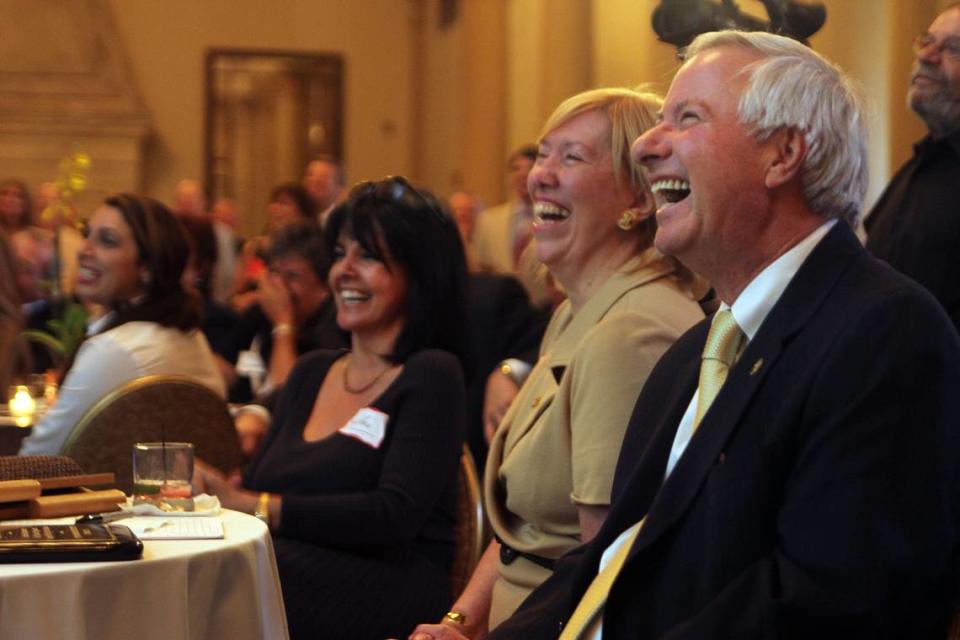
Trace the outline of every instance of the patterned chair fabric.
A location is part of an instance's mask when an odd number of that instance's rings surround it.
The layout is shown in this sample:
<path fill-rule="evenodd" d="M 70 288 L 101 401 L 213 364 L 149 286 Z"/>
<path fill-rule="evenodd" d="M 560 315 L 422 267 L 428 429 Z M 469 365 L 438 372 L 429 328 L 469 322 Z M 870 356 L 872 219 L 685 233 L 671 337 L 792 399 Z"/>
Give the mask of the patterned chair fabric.
<path fill-rule="evenodd" d="M 454 600 L 458 597 L 465 587 L 482 553 L 483 537 L 483 511 L 480 499 L 480 491 L 476 468 L 471 454 L 465 444 L 462 454 L 459 471 L 458 506 L 457 521 L 455 529 L 456 546 L 453 564 L 451 570 L 451 583 Z"/>
<path fill-rule="evenodd" d="M 83 470 L 77 462 L 67 456 L 54 456 L 38 455 L 36 456 L 0 456 L 0 481 L 28 479 L 39 479 L 79 475 L 83 474 Z"/>
<path fill-rule="evenodd" d="M 225 402 L 207 387 L 181 376 L 157 375 L 139 378 L 110 393 L 87 411 L 68 436 L 61 453 L 72 458 L 89 473 L 111 471 L 116 474 L 116 486 L 129 494 L 132 489 L 132 445 L 138 442 L 190 442 L 194 444 L 196 457 L 225 472 L 231 472 L 240 468 L 244 461 L 232 419 Z"/>

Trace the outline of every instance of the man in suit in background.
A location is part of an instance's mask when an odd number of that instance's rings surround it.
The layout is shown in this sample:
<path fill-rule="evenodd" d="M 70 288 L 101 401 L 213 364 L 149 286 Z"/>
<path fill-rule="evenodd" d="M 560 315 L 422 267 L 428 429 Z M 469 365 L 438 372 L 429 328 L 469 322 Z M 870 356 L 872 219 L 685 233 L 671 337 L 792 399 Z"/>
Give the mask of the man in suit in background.
<path fill-rule="evenodd" d="M 472 272 L 478 271 L 476 252 L 474 247 L 473 236 L 477 217 L 482 208 L 482 204 L 478 196 L 473 191 L 459 190 L 452 193 L 447 199 L 447 206 L 455 221 L 463 243 L 467 260 L 468 270 Z"/>
<path fill-rule="evenodd" d="M 341 161 L 330 155 L 322 154 L 307 164 L 303 175 L 302 184 L 314 205 L 314 214 L 318 223 L 323 227 L 331 211 L 344 194 L 345 178 Z"/>
<path fill-rule="evenodd" d="M 532 234 L 532 204 L 527 189 L 527 177 L 536 159 L 536 146 L 524 145 L 511 154 L 507 163 L 510 199 L 506 202 L 484 210 L 478 215 L 472 239 L 476 250 L 479 270 L 512 275 L 516 273 L 520 254 L 529 242 Z"/>
<path fill-rule="evenodd" d="M 471 250 L 474 263 L 470 268 L 482 272 L 495 273 L 515 276 L 520 280 L 535 306 L 543 308 L 550 304 L 550 292 L 546 285 L 544 269 L 533 256 L 531 251 L 525 251 L 532 237 L 532 202 L 527 189 L 527 177 L 536 159 L 537 149 L 535 145 L 524 145 L 511 154 L 507 163 L 510 199 L 502 204 L 483 210 L 477 217 L 472 236 Z"/>
<path fill-rule="evenodd" d="M 237 265 L 238 249 L 237 235 L 235 230 L 222 222 L 212 219 L 207 209 L 206 196 L 200 183 L 193 179 L 184 179 L 177 182 L 172 209 L 176 216 L 197 216 L 203 218 L 210 218 L 213 225 L 217 248 L 217 257 L 212 280 L 212 296 L 217 302 L 226 303 L 230 298 L 234 281 L 234 273 Z"/>
<path fill-rule="evenodd" d="M 926 287 L 944 306 L 956 326 L 960 329 L 960 262 L 956 256 L 960 249 L 960 199 L 957 195 L 960 178 L 960 3 L 955 2 L 939 14 L 926 33 L 914 39 L 915 58 L 908 93 L 908 104 L 926 124 L 930 134 L 914 146 L 914 155 L 897 173 L 865 221 L 868 233 L 867 248 L 875 255 Z"/>
<path fill-rule="evenodd" d="M 925 290 L 867 254 L 852 231 L 868 178 L 863 117 L 847 78 L 834 65 L 795 41 L 765 33 L 718 32 L 697 37 L 666 98 L 661 123 L 637 139 L 633 157 L 645 166 L 658 201 L 656 245 L 711 281 L 723 303 L 719 312 L 681 337 L 656 366 L 638 400 L 619 459 L 610 515 L 594 541 L 559 560 L 554 575 L 489 638 L 693 638 L 945 638 L 955 590 L 958 512 L 958 412 L 953 403 L 960 397 L 960 342 L 943 310 Z"/>

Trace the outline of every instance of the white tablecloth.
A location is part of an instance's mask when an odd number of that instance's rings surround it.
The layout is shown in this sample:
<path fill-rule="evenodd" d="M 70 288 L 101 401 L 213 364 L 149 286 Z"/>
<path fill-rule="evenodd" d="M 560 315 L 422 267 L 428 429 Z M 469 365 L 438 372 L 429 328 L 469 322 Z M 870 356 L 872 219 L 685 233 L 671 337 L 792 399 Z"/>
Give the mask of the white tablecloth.
<path fill-rule="evenodd" d="M 282 640 L 289 638 L 271 539 L 264 523 L 248 515 L 224 510 L 225 540 L 200 540 L 144 541 L 144 559 L 124 562 L 0 565 L 0 639 L 18 640 L 187 640 Z"/>

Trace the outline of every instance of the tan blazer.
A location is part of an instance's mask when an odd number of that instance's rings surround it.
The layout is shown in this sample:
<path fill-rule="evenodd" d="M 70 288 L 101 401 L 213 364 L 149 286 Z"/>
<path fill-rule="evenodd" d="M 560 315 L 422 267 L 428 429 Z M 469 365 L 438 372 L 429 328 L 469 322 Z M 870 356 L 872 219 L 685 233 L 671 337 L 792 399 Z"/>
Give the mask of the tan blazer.
<path fill-rule="evenodd" d="M 492 527 L 498 536 L 514 549 L 554 559 L 581 543 L 577 504 L 608 506 L 615 467 L 625 429 L 639 391 L 660 355 L 686 330 L 704 317 L 698 303 L 677 283 L 671 264 L 659 256 L 648 262 L 639 256 L 610 278 L 574 316 L 568 300 L 556 310 L 542 342 L 540 358 L 506 414 L 491 443 L 484 479 L 485 498 Z M 500 564 L 500 576 L 494 588 L 490 627 L 509 615 L 529 592 L 549 576 L 549 571 L 521 557 L 508 565 Z"/>

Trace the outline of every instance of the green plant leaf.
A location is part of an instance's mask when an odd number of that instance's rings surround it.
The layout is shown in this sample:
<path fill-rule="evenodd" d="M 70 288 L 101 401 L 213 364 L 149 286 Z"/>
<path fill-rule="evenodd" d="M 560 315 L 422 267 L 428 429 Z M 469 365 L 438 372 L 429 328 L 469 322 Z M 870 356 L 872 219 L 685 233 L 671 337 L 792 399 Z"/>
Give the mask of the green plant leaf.
<path fill-rule="evenodd" d="M 35 330 L 26 330 L 20 333 L 24 339 L 42 344 L 47 348 L 60 360 L 70 357 L 76 350 L 86 334 L 86 326 L 87 314 L 83 306 L 77 303 L 71 302 L 66 304 L 61 317 L 51 319 L 46 324 L 49 331 Z"/>
<path fill-rule="evenodd" d="M 32 330 L 23 330 L 20 334 L 25 340 L 42 344 L 53 352 L 62 357 L 66 354 L 63 341 L 43 331 L 30 329 Z"/>

